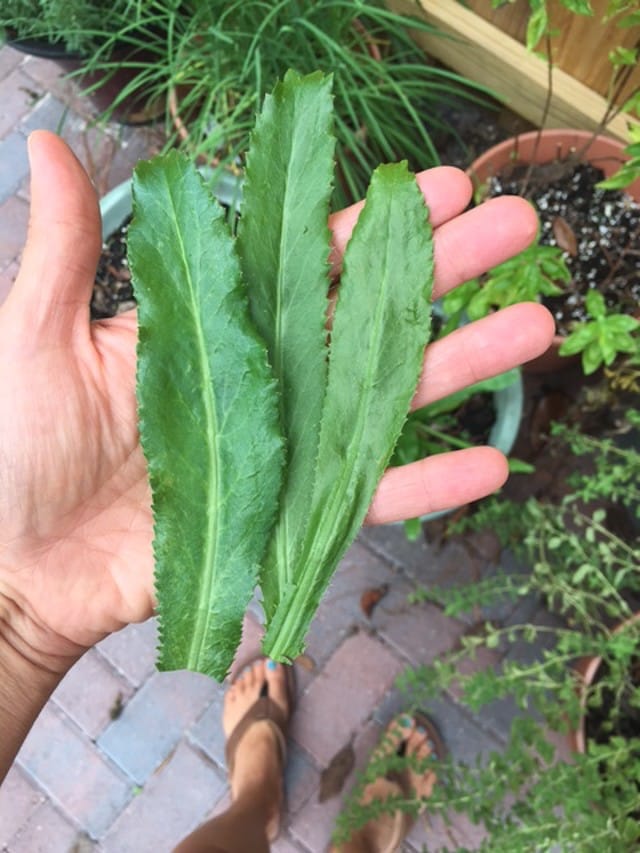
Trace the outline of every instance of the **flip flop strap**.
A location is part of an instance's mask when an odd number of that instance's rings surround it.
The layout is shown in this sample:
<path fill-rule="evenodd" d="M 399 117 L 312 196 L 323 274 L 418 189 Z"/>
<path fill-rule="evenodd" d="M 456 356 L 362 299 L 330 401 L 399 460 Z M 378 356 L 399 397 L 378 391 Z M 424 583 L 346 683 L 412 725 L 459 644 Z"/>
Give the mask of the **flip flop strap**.
<path fill-rule="evenodd" d="M 407 822 L 405 814 L 401 811 L 394 812 L 394 824 L 391 838 L 382 852 L 383 853 L 397 853 L 400 849 L 402 842 L 407 834 L 411 824 Z"/>
<path fill-rule="evenodd" d="M 286 754 L 286 736 L 288 725 L 288 718 L 279 706 L 268 696 L 259 697 L 235 727 L 225 746 L 225 758 L 230 779 L 233 774 L 235 755 L 239 743 L 249 728 L 257 722 L 267 722 L 271 727 L 275 735 L 279 750 L 281 765 L 284 765 Z"/>

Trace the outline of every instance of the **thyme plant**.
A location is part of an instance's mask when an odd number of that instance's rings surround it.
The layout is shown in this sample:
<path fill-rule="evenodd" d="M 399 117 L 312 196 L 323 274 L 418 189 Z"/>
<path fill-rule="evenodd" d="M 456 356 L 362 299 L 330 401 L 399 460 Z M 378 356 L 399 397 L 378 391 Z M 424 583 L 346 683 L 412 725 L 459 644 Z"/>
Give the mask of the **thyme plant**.
<path fill-rule="evenodd" d="M 633 618 L 640 604 L 640 550 L 637 533 L 640 524 L 640 453 L 637 448 L 640 419 L 636 411 L 628 411 L 628 425 L 635 430 L 623 445 L 611 439 L 584 434 L 574 427 L 555 426 L 555 440 L 581 463 L 570 484 L 570 493 L 557 504 L 531 498 L 522 505 L 497 497 L 485 503 L 476 514 L 460 523 L 458 530 L 493 529 L 504 546 L 517 554 L 522 570 L 502 571 L 467 586 L 416 591 L 413 599 L 438 601 L 448 615 L 476 614 L 499 600 L 517 602 L 533 595 L 544 601 L 553 618 L 548 625 L 531 622 L 503 625 L 494 620 L 474 625 L 452 651 L 429 665 L 410 669 L 399 680 L 412 705 L 428 710 L 431 702 L 452 689 L 463 704 L 475 712 L 507 697 L 518 707 L 503 751 L 493 751 L 472 765 L 448 760 L 437 765 L 438 782 L 428 800 L 401 799 L 365 807 L 358 802 L 364 785 L 377 776 L 402 767 L 405 758 L 374 762 L 363 776 L 337 829 L 340 839 L 383 809 L 442 815 L 447 821 L 460 812 L 484 828 L 485 836 L 479 850 L 496 853 L 562 850 L 574 853 L 627 853 L 640 844 L 640 620 Z M 581 726 L 587 712 L 586 751 L 566 757 L 566 736 Z M 575 665 L 582 659 L 594 656 L 602 659 L 594 681 L 585 684 Z M 624 535 L 606 522 L 612 507 L 626 514 L 636 534 Z M 486 648 L 503 657 L 495 667 L 468 666 Z M 504 655 L 516 643 L 526 652 L 516 657 Z"/>

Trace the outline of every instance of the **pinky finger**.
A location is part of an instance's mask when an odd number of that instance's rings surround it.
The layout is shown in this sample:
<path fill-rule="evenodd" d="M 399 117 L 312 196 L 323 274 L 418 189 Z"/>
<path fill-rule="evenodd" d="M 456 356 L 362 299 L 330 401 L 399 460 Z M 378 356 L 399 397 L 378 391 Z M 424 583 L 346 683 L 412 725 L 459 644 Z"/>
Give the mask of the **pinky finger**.
<path fill-rule="evenodd" d="M 502 452 L 490 447 L 477 447 L 437 455 L 403 466 L 388 469 L 381 480 L 369 510 L 365 523 L 369 525 L 388 523 L 416 517 L 429 513 L 454 508 L 489 495 L 503 485 L 509 475 L 507 462 Z"/>

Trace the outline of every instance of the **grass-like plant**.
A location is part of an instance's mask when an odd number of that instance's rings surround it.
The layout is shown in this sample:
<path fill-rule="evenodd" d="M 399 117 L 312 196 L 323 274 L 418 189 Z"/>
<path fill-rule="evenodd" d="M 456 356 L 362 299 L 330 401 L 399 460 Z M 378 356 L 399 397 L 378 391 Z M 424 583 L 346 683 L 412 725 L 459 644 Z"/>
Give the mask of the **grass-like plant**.
<path fill-rule="evenodd" d="M 115 0 L 111 3 L 107 0 L 3 0 L 0 9 L 0 35 L 17 40 L 33 39 L 42 40 L 72 53 L 91 51 L 95 46 L 95 38 L 108 26 L 108 22 L 125 22 L 133 4 L 128 0 Z"/>
<path fill-rule="evenodd" d="M 146 4 L 129 0 L 129 12 L 87 62 L 86 70 L 109 74 L 122 66 L 122 56 L 113 58 L 117 45 L 144 52 L 124 62 L 136 72 L 134 78 L 121 93 L 120 100 L 137 91 L 174 101 L 189 136 L 186 144 L 192 156 L 242 165 L 255 115 L 265 95 L 290 67 L 303 74 L 318 70 L 333 74 L 338 173 L 335 197 L 336 205 L 362 198 L 371 172 L 378 163 L 406 157 L 412 168 L 424 168 L 439 162 L 434 134 L 453 132 L 444 119 L 438 117 L 438 107 L 452 98 L 484 99 L 487 90 L 451 71 L 432 64 L 411 37 L 408 30 L 434 30 L 419 19 L 394 13 L 378 0 L 245 0 L 202 2 L 198 0 L 155 0 Z M 172 117 L 167 115 L 167 128 L 172 139 L 182 142 L 173 125 Z"/>

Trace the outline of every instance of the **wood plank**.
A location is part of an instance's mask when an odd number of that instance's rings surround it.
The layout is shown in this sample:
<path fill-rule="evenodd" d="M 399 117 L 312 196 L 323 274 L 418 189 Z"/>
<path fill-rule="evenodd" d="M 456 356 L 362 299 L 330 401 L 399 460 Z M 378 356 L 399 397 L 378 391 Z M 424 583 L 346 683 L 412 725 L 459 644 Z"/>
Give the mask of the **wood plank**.
<path fill-rule="evenodd" d="M 638 29 L 618 27 L 617 20 L 604 21 L 610 0 L 590 0 L 595 14 L 588 16 L 575 14 L 556 1 L 549 5 L 550 22 L 554 35 L 552 41 L 552 54 L 556 65 L 574 78 L 605 98 L 612 78 L 612 68 L 609 58 L 609 52 L 619 46 L 633 49 L 638 37 Z M 529 0 L 516 0 L 496 9 L 491 8 L 490 0 L 466 0 L 465 4 L 477 15 L 524 45 L 530 10 Z M 627 98 L 640 84 L 640 66 L 637 66 L 624 92 Z M 536 48 L 544 53 L 545 45 L 542 41 Z"/>
<path fill-rule="evenodd" d="M 547 67 L 545 62 L 531 53 L 521 44 L 455 0 L 389 0 L 388 6 L 404 14 L 416 14 L 450 37 L 446 38 L 425 33 L 415 33 L 416 39 L 427 53 L 463 75 L 490 88 L 500 96 L 508 107 L 537 125 L 541 122 L 547 90 Z M 546 126 L 594 130 L 605 112 L 605 99 L 557 67 L 553 70 L 553 96 Z M 619 116 L 608 125 L 607 133 L 626 141 L 628 137 L 627 130 L 628 116 Z"/>

